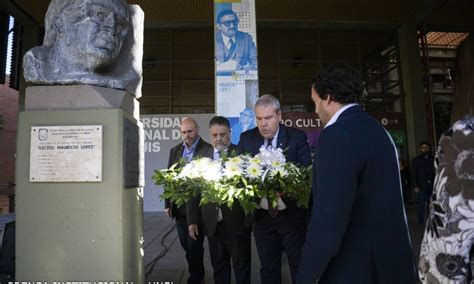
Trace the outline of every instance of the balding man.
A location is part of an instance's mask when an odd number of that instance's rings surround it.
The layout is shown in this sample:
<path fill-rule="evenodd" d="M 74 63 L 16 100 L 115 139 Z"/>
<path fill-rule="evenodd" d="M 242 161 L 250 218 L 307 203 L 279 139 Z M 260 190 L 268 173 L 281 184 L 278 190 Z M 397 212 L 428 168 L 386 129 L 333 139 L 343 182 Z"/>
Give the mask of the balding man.
<path fill-rule="evenodd" d="M 204 250 L 203 246 L 204 234 L 198 232 L 195 238 L 191 238 L 188 232 L 188 222 L 186 216 L 186 205 L 178 206 L 165 199 L 165 211 L 168 215 L 176 220 L 176 226 L 181 245 L 186 252 L 186 257 L 188 264 L 189 275 L 188 283 L 202 283 L 204 280 L 204 273 L 203 256 Z M 183 143 L 178 144 L 170 150 L 168 168 L 183 158 L 188 162 L 197 157 L 201 157 L 206 155 L 206 153 L 213 152 L 213 147 L 199 137 L 199 127 L 196 121 L 191 118 L 186 118 L 181 123 L 181 131 Z"/>

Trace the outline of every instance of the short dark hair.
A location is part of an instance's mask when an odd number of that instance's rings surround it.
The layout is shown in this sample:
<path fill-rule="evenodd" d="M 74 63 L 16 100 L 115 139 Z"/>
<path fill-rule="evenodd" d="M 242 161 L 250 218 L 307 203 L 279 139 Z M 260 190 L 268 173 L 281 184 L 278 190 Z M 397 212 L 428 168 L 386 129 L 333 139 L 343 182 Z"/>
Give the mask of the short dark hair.
<path fill-rule="evenodd" d="M 362 81 L 362 77 L 359 71 L 353 67 L 348 65 L 337 65 L 324 68 L 319 73 L 312 81 L 312 88 L 317 91 L 320 98 L 324 100 L 329 95 L 331 96 L 331 100 L 343 104 L 354 103 L 356 100 L 362 93 L 364 85 Z"/>
<path fill-rule="evenodd" d="M 220 12 L 219 13 L 216 18 L 216 22 L 219 23 L 220 23 L 221 18 L 227 15 L 233 15 L 238 18 L 237 14 L 234 11 L 230 10 L 223 10 Z"/>
<path fill-rule="evenodd" d="M 222 116 L 215 116 L 210 120 L 209 124 L 209 128 L 210 128 L 215 125 L 222 125 L 228 127 L 230 130 L 230 124 L 228 119 Z"/>
<path fill-rule="evenodd" d="M 419 146 L 426 145 L 430 148 L 431 148 L 431 144 L 427 141 L 424 141 L 420 143 Z"/>

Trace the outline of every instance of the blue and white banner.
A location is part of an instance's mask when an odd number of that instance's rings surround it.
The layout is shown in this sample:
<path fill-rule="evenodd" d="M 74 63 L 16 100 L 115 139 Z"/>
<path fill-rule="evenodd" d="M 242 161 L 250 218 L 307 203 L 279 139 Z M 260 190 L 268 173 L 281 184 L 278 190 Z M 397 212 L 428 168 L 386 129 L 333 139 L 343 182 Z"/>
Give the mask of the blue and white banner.
<path fill-rule="evenodd" d="M 258 70 L 256 28 L 255 0 L 215 0 L 215 67 L 216 97 L 216 114 L 224 116 L 230 119 L 232 130 L 232 143 L 237 144 L 241 132 L 255 127 L 255 118 L 253 110 L 253 106 L 258 98 Z"/>

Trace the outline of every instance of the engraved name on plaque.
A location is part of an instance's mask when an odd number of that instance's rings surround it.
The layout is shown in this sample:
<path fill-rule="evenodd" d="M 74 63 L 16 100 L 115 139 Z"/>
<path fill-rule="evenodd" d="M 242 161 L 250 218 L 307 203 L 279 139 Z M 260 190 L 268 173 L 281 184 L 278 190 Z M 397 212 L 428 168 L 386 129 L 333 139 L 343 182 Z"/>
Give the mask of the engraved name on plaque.
<path fill-rule="evenodd" d="M 30 162 L 30 182 L 102 182 L 102 125 L 77 125 L 75 126 L 37 126 L 31 127 Z"/>

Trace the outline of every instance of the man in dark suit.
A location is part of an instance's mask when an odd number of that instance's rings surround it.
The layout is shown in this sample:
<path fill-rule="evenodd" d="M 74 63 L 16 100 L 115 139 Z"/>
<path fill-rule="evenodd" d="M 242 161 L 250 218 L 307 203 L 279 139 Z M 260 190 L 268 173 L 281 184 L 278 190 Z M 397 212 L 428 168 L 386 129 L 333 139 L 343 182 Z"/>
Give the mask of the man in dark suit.
<path fill-rule="evenodd" d="M 278 208 L 273 208 L 265 198 L 260 203 L 261 209 L 256 212 L 254 234 L 261 265 L 260 274 L 262 283 L 276 284 L 281 283 L 281 261 L 282 249 L 286 252 L 288 259 L 293 282 L 295 278 L 300 259 L 301 251 L 305 236 L 307 221 L 307 210 L 297 207 L 295 200 L 280 196 Z M 303 166 L 311 165 L 311 155 L 306 135 L 303 131 L 280 124 L 281 116 L 280 102 L 272 95 L 264 95 L 255 102 L 255 111 L 257 127 L 242 133 L 239 142 L 239 148 L 244 152 L 254 155 L 258 154 L 261 147 L 281 148 L 285 152 L 286 160 Z"/>
<path fill-rule="evenodd" d="M 216 24 L 218 30 L 215 34 L 215 45 L 217 65 L 217 70 L 229 71 L 240 70 L 257 70 L 257 50 L 251 35 L 244 32 L 238 31 L 239 20 L 236 14 L 231 10 L 223 10 L 217 15 Z"/>
<path fill-rule="evenodd" d="M 434 162 L 433 157 L 431 151 L 431 146 L 427 141 L 420 143 L 420 154 L 413 159 L 412 164 L 412 179 L 414 186 L 414 191 L 418 193 L 418 224 L 424 224 L 425 218 L 425 212 L 429 207 L 430 198 L 433 190 L 433 184 L 435 176 Z"/>
<path fill-rule="evenodd" d="M 411 245 L 403 204 L 397 158 L 395 146 L 387 131 L 373 118 L 363 111 L 361 107 L 353 103 L 363 89 L 360 75 L 353 67 L 339 66 L 323 70 L 314 80 L 312 86 L 312 96 L 318 115 L 325 126 L 319 138 L 313 168 L 313 201 L 311 215 L 296 283 L 351 283 L 358 284 L 383 283 L 410 284 L 416 282 L 416 277 Z"/>
<path fill-rule="evenodd" d="M 171 217 L 175 218 L 176 222 L 176 226 L 181 245 L 186 252 L 186 257 L 188 264 L 189 275 L 188 283 L 196 284 L 204 282 L 204 274 L 203 255 L 204 251 L 203 244 L 204 237 L 202 233 L 192 239 L 188 233 L 188 219 L 186 213 L 186 205 L 178 207 L 173 203 L 165 199 L 165 212 Z M 213 149 L 211 145 L 201 139 L 199 135 L 199 127 L 196 121 L 191 118 L 186 118 L 181 123 L 180 131 L 181 129 L 182 138 L 184 142 L 177 145 L 170 150 L 168 168 L 182 159 L 184 159 L 188 162 L 194 158 L 204 156 Z"/>
<path fill-rule="evenodd" d="M 245 214 L 237 199 L 230 210 L 226 205 L 219 206 L 213 202 L 199 207 L 199 203 L 200 197 L 198 196 L 187 204 L 187 212 L 190 236 L 196 239 L 199 232 L 199 224 L 203 225 L 204 232 L 208 238 L 211 261 L 214 271 L 214 279 L 216 284 L 229 284 L 231 281 L 231 259 L 233 266 L 235 275 L 236 283 L 241 284 L 250 284 L 251 258 L 251 227 L 245 223 Z M 219 159 L 222 152 L 226 152 L 231 155 L 234 151 L 237 155 L 238 149 L 235 145 L 230 143 L 230 125 L 227 118 L 220 116 L 216 116 L 209 121 L 210 137 L 213 149 L 204 156 L 214 159 Z"/>

